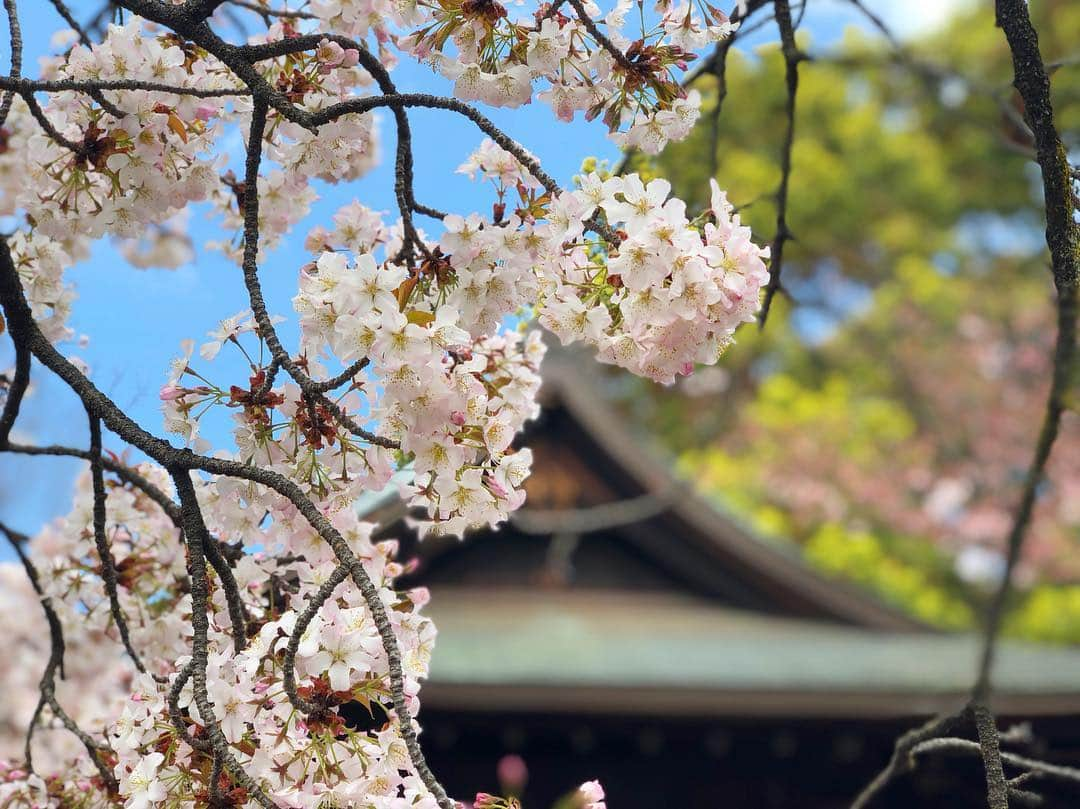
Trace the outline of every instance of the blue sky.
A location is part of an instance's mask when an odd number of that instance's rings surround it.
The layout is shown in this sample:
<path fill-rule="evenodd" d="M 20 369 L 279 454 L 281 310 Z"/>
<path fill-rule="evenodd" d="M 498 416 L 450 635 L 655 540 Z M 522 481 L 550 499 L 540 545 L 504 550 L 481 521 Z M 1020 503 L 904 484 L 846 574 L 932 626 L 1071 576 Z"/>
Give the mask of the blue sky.
<path fill-rule="evenodd" d="M 202 245 L 223 233 L 198 206 L 189 220 L 197 254 L 193 263 L 173 271 L 131 269 L 105 241 L 96 246 L 90 259 L 68 272 L 79 293 L 70 323 L 77 334 L 89 337 L 86 346 L 68 348 L 90 365 L 95 383 L 152 432 L 163 433 L 157 392 L 183 339 L 192 338 L 198 345 L 220 320 L 245 308 L 245 296 L 239 268 Z M 486 188 L 452 172 L 481 141 L 482 135 L 465 120 L 437 111 L 412 111 L 417 198 L 440 209 L 466 213 L 491 204 Z M 303 237 L 314 224 L 328 223 L 333 211 L 354 198 L 377 210 L 394 210 L 392 164 L 386 161 L 360 181 L 342 186 L 318 185 L 320 198 L 309 216 L 262 265 L 261 277 L 271 312 L 291 316 L 298 268 L 311 257 L 303 250 Z M 520 109 L 491 111 L 493 120 L 539 158 L 548 172 L 561 182 L 568 182 L 586 155 L 617 160 L 618 152 L 598 123 L 559 124 L 541 102 Z M 0 455 L 0 519 L 24 531 L 35 533 L 44 522 L 69 511 L 72 482 L 80 467 L 80 462 Z M 18 440 L 86 446 L 86 420 L 78 401 L 40 367 L 35 366 L 33 395 L 25 400 L 17 431 Z M 62 24 L 49 3 L 36 0 L 20 4 L 25 49 L 24 74 L 34 76 L 38 57 L 47 51 L 49 38 Z M 844 0 L 811 0 L 803 25 L 819 49 L 838 39 L 848 25 L 866 26 Z M 868 4 L 887 16 L 899 31 L 911 34 L 938 24 L 954 3 L 877 1 Z M 400 89 L 448 94 L 447 83 L 423 67 L 404 59 L 394 75 Z M 743 51 L 775 40 L 775 30 L 770 25 L 738 45 Z M 0 337 L 0 369 L 10 368 L 13 356 L 9 339 Z M 393 148 L 392 131 L 384 114 L 381 127 L 383 155 Z M 224 427 L 207 431 L 215 446 L 229 446 Z M 291 320 L 280 327 L 287 345 L 294 344 L 297 330 Z M 71 3 L 85 15 L 98 3 Z M 106 433 L 106 447 L 119 451 L 124 448 Z M 0 50 L 0 64 L 10 64 L 6 43 Z M 0 559 L 10 558 L 10 550 L 0 544 Z"/>

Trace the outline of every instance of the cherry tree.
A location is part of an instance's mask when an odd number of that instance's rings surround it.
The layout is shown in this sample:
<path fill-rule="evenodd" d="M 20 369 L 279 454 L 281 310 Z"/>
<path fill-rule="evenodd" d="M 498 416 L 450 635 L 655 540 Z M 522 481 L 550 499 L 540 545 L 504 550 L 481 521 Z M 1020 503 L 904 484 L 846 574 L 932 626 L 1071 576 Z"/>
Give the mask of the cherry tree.
<path fill-rule="evenodd" d="M 50 2 L 75 38 L 33 78 L 24 77 L 18 0 L 5 0 L 12 59 L 3 89 L 0 200 L 20 226 L 0 243 L 0 304 L 16 356 L 0 416 L 0 451 L 33 455 L 69 455 L 88 462 L 69 515 L 31 539 L 4 528 L 28 575 L 17 581 L 4 566 L 1 621 L 18 649 L 0 664 L 9 695 L 0 708 L 0 806 L 454 807 L 425 761 L 420 740 L 420 687 L 435 647 L 435 628 L 422 612 L 428 592 L 394 588 L 402 567 L 393 541 L 377 541 L 354 507 L 358 497 L 396 482 L 422 534 L 464 535 L 470 528 L 498 525 L 522 505 L 531 456 L 514 438 L 536 414 L 543 345 L 538 331 L 508 327 L 508 317 L 537 322 L 563 341 L 588 344 L 598 359 L 664 384 L 718 360 L 741 323 L 761 321 L 779 291 L 800 55 L 788 2 L 750 2 L 725 14 L 703 0 L 643 6 L 624 0 L 605 10 L 585 0 L 507 8 L 495 0 L 311 0 L 296 9 L 252 0 L 115 0 L 116 24 L 82 28 L 62 0 Z M 759 246 L 714 180 L 708 208 L 690 211 L 662 178 L 588 172 L 566 189 L 476 106 L 549 105 L 556 120 L 597 119 L 623 148 L 652 153 L 689 134 L 700 100 L 683 75 L 698 51 L 717 43 L 707 67 L 718 71 L 742 20 L 767 6 L 778 23 L 787 63 L 788 112 L 776 233 L 769 248 Z M 214 245 L 238 265 L 247 296 L 205 343 L 187 342 L 161 389 L 163 432 L 137 423 L 102 391 L 83 364 L 67 355 L 73 294 L 64 272 L 107 235 L 135 267 L 184 261 L 184 216 L 195 202 L 212 206 L 222 238 Z M 1047 186 L 1050 244 L 1062 303 L 1058 350 L 1062 364 L 1075 331 L 1076 235 L 1038 48 L 1023 3 L 1001 2 L 1001 19 L 1013 47 Z M 300 342 L 286 347 L 262 292 L 260 265 L 309 215 L 317 181 L 348 183 L 368 172 L 377 157 L 376 110 L 392 118 L 395 214 L 392 220 L 355 200 L 301 237 L 309 254 L 293 301 Z M 459 170 L 492 183 L 491 210 L 442 212 L 416 199 L 409 113 L 433 109 L 476 126 L 478 149 Z M 67 385 L 85 406 L 90 438 L 87 448 L 19 444 L 10 438 L 32 375 L 47 371 Z M 994 723 L 984 704 L 1005 588 L 988 621 L 986 659 L 966 715 L 977 717 L 991 797 L 1007 801 Z M 1019 547 L 1063 405 L 1063 382 L 1056 385 L 1009 546 Z M 452 98 L 398 89 L 392 69 L 399 59 L 419 59 L 453 82 Z M 368 731 L 349 725 L 340 709 L 348 703 L 385 713 L 387 723 Z M 232 444 L 214 447 L 200 428 L 210 412 L 229 415 Z M 258 35 L 231 39 L 228 21 L 237 12 L 262 23 Z M 581 807 L 603 809 L 603 788 L 589 781 L 577 793 Z M 236 133 L 244 146 L 241 175 L 223 170 Z M 215 363 L 224 351 L 244 358 L 239 379 Z M 922 742 L 960 721 L 952 717 L 919 731 Z M 35 631 L 24 616 L 42 609 L 49 632 Z M 479 793 L 475 805 L 497 809 L 510 801 Z M 892 770 L 907 761 L 903 739 Z M 149 460 L 129 462 L 126 447 Z"/>
<path fill-rule="evenodd" d="M 0 448 L 13 453 L 74 455 L 89 462 L 70 515 L 30 540 L 7 529 L 29 576 L 20 584 L 4 568 L 6 613 L 21 653 L 5 661 L 4 754 L 0 800 L 6 806 L 76 805 L 453 806 L 419 747 L 419 691 L 434 647 L 435 629 L 421 611 L 427 592 L 395 590 L 395 542 L 376 542 L 353 506 L 359 496 L 397 481 L 426 535 L 497 525 L 522 504 L 532 456 L 513 439 L 538 411 L 540 332 L 506 328 L 507 316 L 529 314 L 564 340 L 591 344 L 599 358 L 665 383 L 717 359 L 739 323 L 755 318 L 767 259 L 717 188 L 708 211 L 689 212 L 663 179 L 585 175 L 575 188 L 561 189 L 530 154 L 469 102 L 514 108 L 538 98 L 561 120 L 601 118 L 617 143 L 651 152 L 690 132 L 699 100 L 677 81 L 696 49 L 731 35 L 737 25 L 708 4 L 661 5 L 646 22 L 627 1 L 606 12 L 578 0 L 512 13 L 496 1 L 407 3 L 315 0 L 299 10 L 238 2 L 137 0 L 115 4 L 126 15 L 95 35 L 55 2 L 77 39 L 30 80 L 22 76 L 19 7 L 8 0 L 12 69 L 3 80 L 3 211 L 22 223 L 0 246 L 0 297 L 17 356 L 0 419 Z M 223 234 L 216 246 L 240 266 L 248 298 L 198 349 L 188 341 L 160 391 L 167 439 L 138 425 L 97 388 L 85 367 L 64 355 L 73 291 L 64 274 L 102 236 L 117 239 L 132 265 L 174 265 L 186 259 L 182 217 L 193 203 L 209 203 Z M 371 169 L 376 153 L 375 110 L 393 115 L 396 215 L 392 222 L 355 200 L 302 238 L 310 253 L 294 301 L 300 344 L 286 348 L 262 294 L 259 265 L 309 214 L 316 179 L 345 184 Z M 494 183 L 491 211 L 444 213 L 415 199 L 409 109 L 439 109 L 474 123 L 479 147 L 460 170 Z M 90 425 L 87 449 L 16 444 L 9 439 L 34 366 L 57 374 L 82 399 Z M 453 81 L 453 98 L 399 91 L 390 69 L 400 57 L 422 60 Z M 390 721 L 369 733 L 349 726 L 338 710 L 345 702 L 380 708 Z M 238 43 L 226 39 L 225 13 L 239 8 L 264 21 L 261 32 Z M 231 414 L 233 446 L 212 447 L 199 428 L 211 410 Z M 104 449 L 103 428 L 150 459 L 136 464 Z M 244 176 L 222 170 L 232 132 L 243 138 Z M 50 632 L 20 631 L 16 622 L 40 600 Z M 240 352 L 248 367 L 240 379 L 214 366 L 222 350 Z M 603 807 L 603 789 L 590 782 L 580 791 L 582 805 Z M 421 215 L 442 224 L 428 237 L 415 219 Z M 21 750 L 11 743 L 19 724 L 30 727 Z"/>

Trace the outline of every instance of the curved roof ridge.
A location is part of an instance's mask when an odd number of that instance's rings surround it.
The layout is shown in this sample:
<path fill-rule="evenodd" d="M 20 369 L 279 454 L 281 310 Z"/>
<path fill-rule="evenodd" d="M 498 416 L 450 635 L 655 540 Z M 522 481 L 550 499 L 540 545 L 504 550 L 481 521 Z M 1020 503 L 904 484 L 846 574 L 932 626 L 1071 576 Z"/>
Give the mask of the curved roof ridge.
<path fill-rule="evenodd" d="M 932 631 L 928 625 L 850 584 L 826 577 L 812 568 L 799 556 L 758 536 L 732 515 L 719 509 L 674 475 L 670 468 L 649 451 L 626 439 L 626 429 L 602 401 L 593 383 L 577 369 L 568 352 L 550 351 L 544 367 L 542 397 L 545 407 L 558 402 L 610 458 L 647 493 L 661 495 L 678 487 L 680 496 L 668 498 L 668 506 L 664 513 L 676 517 L 692 530 L 687 539 L 710 543 L 727 559 L 741 565 L 763 584 L 772 584 L 805 605 L 841 621 L 869 628 L 897 631 Z"/>

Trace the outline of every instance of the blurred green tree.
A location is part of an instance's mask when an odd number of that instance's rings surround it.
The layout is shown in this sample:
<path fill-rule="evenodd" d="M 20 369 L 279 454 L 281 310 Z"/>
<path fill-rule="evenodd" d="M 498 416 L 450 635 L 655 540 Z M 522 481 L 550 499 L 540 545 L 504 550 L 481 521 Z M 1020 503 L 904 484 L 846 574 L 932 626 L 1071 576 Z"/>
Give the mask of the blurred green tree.
<path fill-rule="evenodd" d="M 831 573 L 853 579 L 933 624 L 965 627 L 1000 569 L 998 555 L 1035 437 L 1049 381 L 1054 318 L 1052 288 L 1042 236 L 1041 192 L 1003 38 L 984 8 L 960 15 L 938 34 L 892 51 L 852 30 L 837 48 L 818 54 L 806 39 L 799 44 L 815 57 L 801 69 L 787 220 L 796 237 L 785 249 L 783 280 L 787 291 L 763 332 L 745 327 L 722 370 L 712 369 L 660 394 L 627 380 L 621 403 L 659 431 L 680 458 L 681 472 L 765 534 L 802 543 L 808 559 Z M 642 157 L 629 158 L 635 169 L 665 174 L 683 198 L 704 205 L 712 170 L 762 241 L 775 232 L 778 153 L 784 129 L 784 61 L 775 45 L 748 55 L 734 49 L 728 56 L 723 109 L 714 117 L 718 81 L 708 72 L 695 82 L 705 99 L 703 116 L 691 139 L 668 148 L 652 165 Z M 1021 599 L 1010 630 L 1028 636 L 1080 643 L 1080 572 L 1074 547 L 1080 536 L 1080 417 L 1067 413 L 1025 551 Z M 1058 1 L 1033 6 L 1047 61 L 1055 64 L 1053 87 L 1058 123 L 1070 151 L 1080 146 L 1080 4 Z"/>

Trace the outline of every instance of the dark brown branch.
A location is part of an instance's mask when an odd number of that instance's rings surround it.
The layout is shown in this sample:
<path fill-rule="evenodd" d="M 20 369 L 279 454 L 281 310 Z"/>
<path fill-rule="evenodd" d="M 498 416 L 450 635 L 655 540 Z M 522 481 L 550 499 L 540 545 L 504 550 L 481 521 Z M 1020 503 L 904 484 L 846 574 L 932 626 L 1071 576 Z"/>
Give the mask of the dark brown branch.
<path fill-rule="evenodd" d="M 319 710 L 318 706 L 300 697 L 296 690 L 295 659 L 300 642 L 305 631 L 325 603 L 333 594 L 336 589 L 350 574 L 349 566 L 339 565 L 330 576 L 309 599 L 304 611 L 298 616 L 287 643 L 283 661 L 283 677 L 284 689 L 290 701 L 298 710 L 309 715 Z"/>
<path fill-rule="evenodd" d="M 1036 778 L 1045 778 L 1080 786 L 1080 769 L 1050 763 L 1004 751 L 1000 754 L 1003 761 L 1011 766 L 1025 770 L 1024 777 L 1020 784 Z M 945 737 L 926 741 L 913 748 L 912 755 L 958 752 L 964 754 L 982 755 L 979 743 L 967 739 L 952 737 Z M 1012 778 L 1008 783 L 1015 784 L 1019 778 Z"/>
<path fill-rule="evenodd" d="M 412 196 L 412 163 L 408 123 L 404 113 L 405 107 L 420 106 L 452 110 L 470 119 L 500 146 L 512 154 L 552 193 L 558 193 L 559 186 L 522 147 L 476 110 L 454 99 L 417 95 L 406 101 L 407 96 L 397 94 L 386 70 L 364 45 L 340 36 L 320 34 L 294 37 L 271 43 L 241 46 L 231 45 L 212 32 L 205 20 L 193 20 L 184 13 L 183 7 L 166 5 L 148 0 L 118 0 L 120 5 L 150 20 L 172 28 L 222 61 L 248 86 L 254 101 L 263 103 L 275 110 L 286 119 L 314 132 L 323 124 L 352 112 L 362 112 L 377 106 L 390 106 L 394 113 L 398 132 L 398 148 L 395 189 L 407 235 L 421 250 L 425 249 L 411 225 L 411 213 L 417 206 Z M 324 38 L 357 51 L 362 65 L 375 79 L 384 97 L 393 96 L 396 103 L 357 104 L 371 99 L 356 99 L 338 103 L 314 113 L 299 108 L 266 81 L 253 64 L 259 61 L 315 48 Z M 593 222 L 589 226 L 609 241 L 618 243 L 619 239 L 610 229 Z M 297 375 L 285 365 L 294 380 Z"/>
<path fill-rule="evenodd" d="M 264 19 L 274 17 L 286 19 L 317 19 L 316 15 L 300 10 L 278 9 L 266 7 L 260 4 L 246 0 L 229 0 L 230 3 L 236 7 L 252 11 L 264 17 Z"/>
<path fill-rule="evenodd" d="M 994 717 L 986 705 L 977 701 L 970 706 L 978 738 L 978 744 L 983 761 L 987 786 L 987 798 L 990 809 L 1008 809 L 1008 788 L 1004 771 L 999 737 Z"/>
<path fill-rule="evenodd" d="M 103 466 L 106 470 L 115 475 L 123 482 L 141 491 L 162 508 L 172 521 L 179 526 L 179 508 L 168 495 L 131 467 L 103 456 L 101 460 Z M 17 444 L 8 444 L 0 448 L 4 451 L 33 456 L 50 456 L 79 458 L 90 461 L 91 456 L 90 451 L 56 445 L 36 446 Z"/>
<path fill-rule="evenodd" d="M 549 192 L 556 193 L 560 190 L 558 184 L 544 172 L 539 163 L 518 144 L 472 107 L 455 99 L 425 94 L 399 94 L 384 66 L 362 44 L 341 36 L 319 34 L 294 37 L 264 44 L 250 45 L 237 49 L 239 56 L 248 64 L 316 48 L 326 38 L 347 49 L 358 51 L 361 64 L 374 78 L 383 96 L 356 98 L 337 103 L 316 112 L 308 112 L 286 102 L 287 110 L 279 106 L 276 92 L 266 84 L 266 90 L 258 83 L 248 83 L 254 97 L 262 99 L 289 120 L 314 131 L 320 126 L 346 114 L 364 112 L 379 106 L 388 106 L 395 110 L 412 106 L 451 110 L 468 118 L 501 147 L 508 151 L 540 181 Z M 397 118 L 399 142 L 408 141 L 408 127 Z M 411 173 L 411 162 L 405 167 Z"/>
<path fill-rule="evenodd" d="M 797 48 L 788 0 L 774 0 L 774 11 L 781 39 L 782 51 L 785 63 L 785 81 L 786 89 L 785 112 L 787 123 L 780 156 L 781 178 L 776 195 L 777 214 L 775 235 L 770 248 L 770 275 L 759 316 L 759 327 L 764 328 L 774 297 L 781 288 L 781 278 L 784 246 L 793 237 L 787 223 L 788 192 L 792 167 L 792 155 L 794 140 L 798 83 L 798 64 L 804 58 Z"/>
<path fill-rule="evenodd" d="M 100 80 L 79 80 L 67 79 L 45 80 L 34 80 L 11 76 L 0 76 L 0 89 L 12 90 L 22 95 L 38 92 L 57 92 L 70 91 L 91 93 L 97 91 L 143 90 L 203 98 L 222 98 L 248 95 L 246 88 L 230 88 L 210 89 L 188 88 L 157 82 L 132 79 Z"/>
<path fill-rule="evenodd" d="M 70 140 L 60 133 L 48 119 L 31 92 L 19 92 L 31 114 L 42 129 L 54 142 L 81 157 L 86 155 L 86 151 L 83 145 Z"/>
<path fill-rule="evenodd" d="M 30 542 L 29 536 L 13 528 L 0 521 L 0 531 L 8 541 L 22 564 L 34 591 L 40 597 L 45 597 L 36 568 L 25 553 L 24 546 Z"/>
<path fill-rule="evenodd" d="M 194 668 L 194 660 L 190 662 L 178 673 L 167 695 L 166 701 L 171 722 L 182 740 L 194 749 L 207 754 L 212 754 L 212 750 L 208 740 L 192 737 L 189 731 L 179 704 L 180 695 L 187 683 L 191 678 Z"/>
<path fill-rule="evenodd" d="M 29 538 L 1 524 L 0 531 L 7 537 L 24 568 L 31 583 L 40 600 L 50 630 L 50 656 L 39 684 L 40 698 L 28 728 L 24 749 L 27 769 L 32 772 L 32 743 L 33 733 L 44 707 L 47 705 L 68 731 L 77 737 L 83 745 L 109 793 L 114 794 L 118 791 L 118 784 L 111 770 L 102 758 L 102 754 L 112 752 L 107 743 L 99 743 L 80 728 L 60 704 L 55 695 L 55 678 L 58 671 L 63 679 L 63 663 L 65 648 L 62 625 L 49 597 L 44 594 L 38 572 L 22 547 Z"/>
<path fill-rule="evenodd" d="M 208 598 L 209 582 L 204 552 L 205 542 L 208 532 L 203 521 L 195 490 L 188 472 L 176 471 L 172 475 L 180 499 L 188 550 L 187 559 L 191 592 L 193 638 L 192 643 L 192 674 L 194 699 L 207 734 L 214 756 L 220 760 L 237 784 L 243 787 L 265 809 L 277 809 L 276 805 L 233 756 L 218 723 L 207 689 L 209 610 Z"/>
<path fill-rule="evenodd" d="M 21 76 L 23 43 L 16 5 L 16 0 L 4 0 L 4 5 L 9 25 L 9 43 L 11 50 L 11 75 L 17 78 Z M 6 122 L 12 106 L 15 94 L 11 89 L 6 90 L 0 103 L 0 128 Z"/>
<path fill-rule="evenodd" d="M 182 530 L 179 507 L 168 495 L 131 467 L 103 456 L 102 464 L 106 470 L 115 475 L 120 481 L 141 491 L 162 509 L 178 529 Z M 33 456 L 71 457 L 90 461 L 90 451 L 57 445 L 35 446 L 9 443 L 0 447 L 0 451 Z M 213 544 L 215 551 L 231 561 L 236 561 L 243 554 L 238 549 L 217 539 Z"/>
<path fill-rule="evenodd" d="M 183 12 L 194 20 L 201 20 L 206 18 L 212 16 L 217 9 L 225 4 L 229 0 L 187 0 L 183 7 Z"/>
<path fill-rule="evenodd" d="M 878 795 L 898 777 L 910 771 L 914 765 L 913 750 L 922 743 L 949 733 L 966 717 L 968 712 L 966 708 L 959 711 L 939 716 L 914 729 L 908 731 L 896 741 L 893 753 L 885 768 L 863 789 L 851 804 L 851 809 L 867 809 Z"/>
<path fill-rule="evenodd" d="M 123 440 L 136 447 L 167 468 L 177 481 L 180 470 L 201 470 L 212 474 L 230 476 L 262 484 L 289 500 L 308 523 L 333 550 L 340 563 L 347 565 L 372 614 L 388 659 L 389 680 L 400 731 L 415 769 L 442 809 L 453 809 L 454 805 L 426 763 L 405 700 L 401 653 L 386 608 L 365 569 L 340 533 L 294 482 L 274 471 L 226 459 L 199 455 L 188 449 L 177 448 L 148 432 L 134 421 L 106 396 L 48 341 L 37 326 L 23 294 L 6 241 L 0 240 L 0 303 L 9 322 L 14 340 L 23 340 L 37 359 L 69 385 L 90 411 Z M 195 502 L 184 519 L 186 535 L 191 543 L 188 521 L 197 526 L 203 523 Z M 200 559 L 204 548 L 200 541 Z"/>
<path fill-rule="evenodd" d="M 1042 424 L 1007 540 L 1006 570 L 986 613 L 979 667 L 970 708 L 979 738 L 978 744 L 964 741 L 966 748 L 978 750 L 984 761 L 990 809 L 1007 809 L 1010 796 L 1027 800 L 1030 796 L 1015 789 L 1005 778 L 1003 763 L 1010 761 L 1010 754 L 1002 754 L 995 721 L 987 706 L 992 686 L 991 679 L 996 646 L 1015 571 L 1050 454 L 1059 431 L 1076 355 L 1078 275 L 1080 241 L 1073 203 L 1071 170 L 1053 120 L 1049 79 L 1041 57 L 1037 37 L 1024 0 L 996 0 L 997 24 L 1003 29 L 1013 57 L 1014 84 L 1022 98 L 1036 147 L 1036 158 L 1042 174 L 1047 225 L 1046 237 L 1057 296 L 1057 334 L 1054 352 L 1052 378 Z M 859 809 L 897 773 L 897 755 L 852 807 Z M 897 752 L 903 744 L 908 760 L 915 749 L 934 749 L 929 740 L 949 731 L 939 726 L 929 735 L 917 740 L 915 746 L 898 741 Z M 1025 759 L 1030 771 L 1046 773 L 1053 766 Z M 963 739 L 947 741 L 952 748 Z"/>
<path fill-rule="evenodd" d="M 311 388 L 320 392 L 328 392 L 334 390 L 342 385 L 346 382 L 353 380 L 355 376 L 361 372 L 370 362 L 369 358 L 364 357 L 356 361 L 337 375 L 322 381 L 314 381 Z"/>
<path fill-rule="evenodd" d="M 63 1 L 64 0 L 50 0 L 56 11 L 69 26 L 78 36 L 81 44 L 88 47 L 92 44 L 92 41 L 84 28 L 79 23 Z"/>
<path fill-rule="evenodd" d="M 29 384 L 31 368 L 31 354 L 27 346 L 13 336 L 15 355 L 15 369 L 12 377 L 8 382 L 4 398 L 3 409 L 0 413 L 0 449 L 7 447 L 11 430 L 17 418 L 22 401 Z"/>
<path fill-rule="evenodd" d="M 314 127 L 335 120 L 345 114 L 365 112 L 379 107 L 402 108 L 417 107 L 452 111 L 469 119 L 486 135 L 502 148 L 512 154 L 549 192 L 558 193 L 561 189 L 558 183 L 545 172 L 536 160 L 485 116 L 473 107 L 456 99 L 421 93 L 402 93 L 393 95 L 359 97 L 340 102 L 313 113 L 305 113 L 305 120 Z"/>
<path fill-rule="evenodd" d="M 439 220 L 445 219 L 448 214 L 445 212 L 435 208 L 417 202 L 413 202 L 413 208 L 414 212 Z"/>
<path fill-rule="evenodd" d="M 267 104 L 256 99 L 253 109 L 247 149 L 245 188 L 250 189 L 244 196 L 244 249 L 242 265 L 245 284 L 253 313 L 259 328 L 259 333 L 273 356 L 295 381 L 309 400 L 317 402 L 327 409 L 338 422 L 355 435 L 371 443 L 388 448 L 398 448 L 398 442 L 372 433 L 357 425 L 338 405 L 328 398 L 292 358 L 281 343 L 269 314 L 258 277 L 259 196 L 256 192 L 262 153 L 262 137 L 266 122 Z"/>
<path fill-rule="evenodd" d="M 1051 268 L 1057 293 L 1057 330 L 1051 383 L 1042 424 L 1007 541 L 1005 573 L 987 611 L 983 640 L 983 649 L 975 691 L 976 700 L 986 701 L 989 693 L 996 643 L 1010 593 L 1012 580 L 1050 454 L 1058 434 L 1076 358 L 1077 319 L 1080 236 L 1074 219 L 1070 167 L 1053 119 L 1049 79 L 1042 60 L 1037 37 L 1024 0 L 996 0 L 997 22 L 1004 32 L 1013 56 L 1014 83 L 1023 100 L 1036 145 L 1036 158 L 1042 174 L 1046 220 L 1046 240 L 1051 258 Z"/>
<path fill-rule="evenodd" d="M 235 562 L 242 554 L 242 550 L 212 537 L 205 548 L 208 559 L 221 580 L 232 622 L 236 649 L 242 649 L 246 643 L 246 628 L 249 617 L 229 562 Z M 155 486 L 133 469 L 103 456 L 101 461 L 104 468 L 115 475 L 123 482 L 143 492 L 163 510 L 180 532 L 183 540 L 183 530 L 179 508 L 166 493 Z M 65 456 L 91 460 L 90 451 L 53 445 L 40 447 L 14 444 L 8 444 L 0 450 L 34 456 Z"/>
<path fill-rule="evenodd" d="M 629 74 L 636 73 L 635 65 L 628 58 L 599 28 L 596 23 L 588 13 L 580 0 L 566 0 L 573 8 L 579 20 L 590 34 L 603 49 L 609 53 L 620 68 Z"/>
<path fill-rule="evenodd" d="M 90 461 L 93 497 L 92 522 L 96 548 L 101 568 L 101 577 L 109 600 L 111 615 L 125 649 L 140 674 L 147 671 L 131 641 L 129 627 L 119 598 L 116 567 L 106 533 L 106 506 L 107 498 L 102 461 L 102 450 L 101 427 L 99 418 L 88 414 L 90 438 Z"/>

